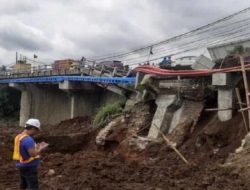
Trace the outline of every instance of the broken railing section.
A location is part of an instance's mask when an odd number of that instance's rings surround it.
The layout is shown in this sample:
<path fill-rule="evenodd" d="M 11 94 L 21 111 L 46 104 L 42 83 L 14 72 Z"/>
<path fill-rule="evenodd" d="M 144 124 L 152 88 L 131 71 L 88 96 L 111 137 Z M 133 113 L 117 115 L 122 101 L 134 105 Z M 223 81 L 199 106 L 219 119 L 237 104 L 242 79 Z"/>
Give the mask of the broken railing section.
<path fill-rule="evenodd" d="M 141 73 L 137 73 L 137 78 L 135 87 L 138 93 L 137 99 L 139 97 L 143 101 L 151 99 L 155 99 L 157 106 L 150 129 L 148 135 L 149 139 L 155 139 L 160 136 L 159 129 L 166 134 L 173 132 L 177 126 L 184 123 L 191 118 L 194 126 L 197 122 L 201 112 L 204 106 L 203 99 L 204 101 L 204 95 L 205 86 L 207 81 L 202 78 L 183 78 L 178 77 L 166 78 L 161 77 L 152 75 L 145 75 Z"/>

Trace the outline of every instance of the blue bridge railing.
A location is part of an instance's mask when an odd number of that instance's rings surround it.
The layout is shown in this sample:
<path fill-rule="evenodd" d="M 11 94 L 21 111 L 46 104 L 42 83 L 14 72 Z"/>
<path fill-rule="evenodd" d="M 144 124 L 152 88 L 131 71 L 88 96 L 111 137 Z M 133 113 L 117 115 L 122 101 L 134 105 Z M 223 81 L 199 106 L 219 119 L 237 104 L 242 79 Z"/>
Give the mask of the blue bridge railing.
<path fill-rule="evenodd" d="M 133 85 L 135 82 L 135 77 L 105 77 L 85 76 L 51 76 L 49 77 L 36 77 L 24 78 L 20 78 L 4 79 L 0 80 L 0 84 L 13 83 L 59 83 L 65 81 L 78 81 L 96 83 L 115 84 L 124 84 Z"/>

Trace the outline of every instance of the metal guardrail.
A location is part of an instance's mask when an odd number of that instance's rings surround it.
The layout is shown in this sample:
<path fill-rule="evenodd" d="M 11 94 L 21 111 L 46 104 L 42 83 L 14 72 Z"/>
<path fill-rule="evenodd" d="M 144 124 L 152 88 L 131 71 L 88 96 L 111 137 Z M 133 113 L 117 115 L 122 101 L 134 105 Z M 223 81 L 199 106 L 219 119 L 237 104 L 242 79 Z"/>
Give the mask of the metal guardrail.
<path fill-rule="evenodd" d="M 95 83 L 112 84 L 118 84 L 133 85 L 135 82 L 135 77 L 126 77 L 128 72 L 127 70 L 119 69 L 115 67 L 111 67 L 103 65 L 87 64 L 89 65 L 79 66 L 75 68 L 55 69 L 50 65 L 37 66 L 27 70 L 9 70 L 0 72 L 0 84 L 13 83 L 59 83 L 65 81 L 78 81 Z"/>
<path fill-rule="evenodd" d="M 32 69 L 26 70 L 9 70 L 0 72 L 0 79 L 17 78 L 35 77 L 42 76 L 55 76 L 76 75 L 93 75 L 94 71 L 99 72 L 99 74 L 94 76 L 102 76 L 102 75 L 114 77 L 120 77 L 127 76 L 128 70 L 124 70 L 113 67 L 110 67 L 102 65 L 103 66 L 98 65 L 94 66 L 95 65 L 86 65 L 83 67 L 72 69 L 66 68 L 68 69 L 53 69 L 51 66 L 45 65 L 42 67 L 40 66 L 36 67 L 32 67 Z"/>
<path fill-rule="evenodd" d="M 135 77 L 100 77 L 84 76 L 69 76 L 65 78 L 67 79 L 66 80 L 73 81 L 77 81 L 92 82 L 99 83 L 116 84 L 134 84 L 135 82 Z"/>

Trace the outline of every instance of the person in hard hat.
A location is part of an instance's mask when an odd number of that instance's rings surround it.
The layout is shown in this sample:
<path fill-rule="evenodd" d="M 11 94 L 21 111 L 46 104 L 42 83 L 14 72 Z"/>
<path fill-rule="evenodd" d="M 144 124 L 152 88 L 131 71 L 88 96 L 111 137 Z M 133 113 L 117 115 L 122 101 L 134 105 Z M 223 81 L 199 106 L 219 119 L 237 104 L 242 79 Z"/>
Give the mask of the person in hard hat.
<path fill-rule="evenodd" d="M 48 144 L 44 142 L 38 144 L 37 145 L 32 137 L 32 136 L 36 134 L 40 131 L 40 121 L 37 119 L 30 119 L 26 122 L 24 131 L 15 137 L 14 148 L 13 158 L 16 162 L 16 166 L 20 171 L 20 189 L 26 189 L 35 190 L 39 189 L 38 181 L 37 168 L 39 166 L 40 162 L 39 158 L 41 153 L 48 145 Z"/>

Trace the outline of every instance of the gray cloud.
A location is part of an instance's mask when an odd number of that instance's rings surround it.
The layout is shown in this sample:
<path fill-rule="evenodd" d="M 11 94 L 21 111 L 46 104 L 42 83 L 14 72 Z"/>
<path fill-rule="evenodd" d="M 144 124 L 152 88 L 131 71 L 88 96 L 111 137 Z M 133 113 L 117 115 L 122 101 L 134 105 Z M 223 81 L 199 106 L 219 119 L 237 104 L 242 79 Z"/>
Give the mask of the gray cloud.
<path fill-rule="evenodd" d="M 1 0 L 0 5 L 0 14 L 10 14 L 27 13 L 39 9 L 39 6 L 37 2 L 33 0 Z"/>
<path fill-rule="evenodd" d="M 205 0 L 201 1 L 193 0 L 125 0 L 120 1 L 114 0 L 76 0 L 72 1 L 62 0 L 45 0 L 41 1 L 27 0 L 0 0 L 0 62 L 5 56 L 13 57 L 15 50 L 28 55 L 32 55 L 35 51 L 41 60 L 50 60 L 69 57 L 78 58 L 83 55 L 87 56 L 100 55 L 114 52 L 118 52 L 136 48 L 162 40 L 177 35 L 213 21 L 222 17 L 250 6 L 249 0 L 243 0 L 239 4 L 237 0 Z M 12 62 L 12 58 L 8 61 Z"/>
<path fill-rule="evenodd" d="M 16 50 L 21 49 L 33 51 L 43 51 L 50 50 L 50 45 L 48 39 L 44 36 L 42 32 L 30 26 L 28 26 L 12 17 L 4 17 L 0 18 L 0 46 L 8 50 Z"/>

